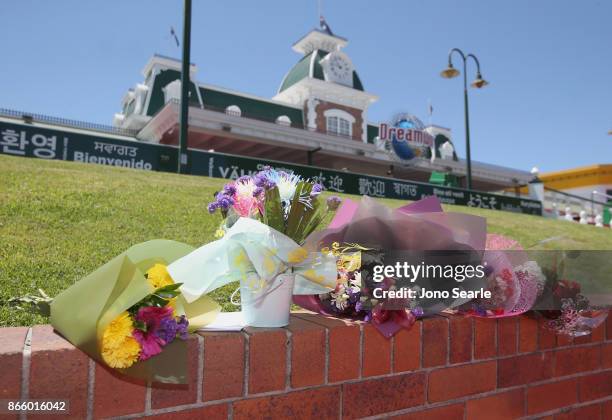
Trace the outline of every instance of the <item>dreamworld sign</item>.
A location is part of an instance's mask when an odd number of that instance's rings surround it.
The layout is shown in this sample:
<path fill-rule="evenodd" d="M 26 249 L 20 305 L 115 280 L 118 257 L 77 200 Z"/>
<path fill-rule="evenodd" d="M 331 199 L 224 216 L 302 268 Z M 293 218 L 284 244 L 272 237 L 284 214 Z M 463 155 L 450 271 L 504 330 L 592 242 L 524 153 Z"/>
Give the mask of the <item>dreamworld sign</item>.
<path fill-rule="evenodd" d="M 389 144 L 396 156 L 402 160 L 407 161 L 423 155 L 426 150 L 434 147 L 435 142 L 433 136 L 424 130 L 423 123 L 417 118 L 410 114 L 399 114 L 394 118 L 392 123 L 380 123 L 379 128 L 378 137 L 381 142 Z"/>

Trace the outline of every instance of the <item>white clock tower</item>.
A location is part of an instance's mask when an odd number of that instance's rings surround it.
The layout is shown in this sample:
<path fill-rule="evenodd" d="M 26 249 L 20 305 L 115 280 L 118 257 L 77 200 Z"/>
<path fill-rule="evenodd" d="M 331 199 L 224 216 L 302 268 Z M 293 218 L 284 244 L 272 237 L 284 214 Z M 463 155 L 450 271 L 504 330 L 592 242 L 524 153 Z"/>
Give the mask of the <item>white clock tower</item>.
<path fill-rule="evenodd" d="M 321 28 L 312 30 L 293 45 L 293 50 L 304 55 L 302 59 L 286 74 L 274 99 L 304 107 L 307 127 L 311 130 L 367 143 L 366 116 L 368 106 L 377 100 L 377 96 L 366 92 L 349 56 L 341 50 L 349 43 L 346 39 L 333 34 L 330 28 L 322 18 Z"/>

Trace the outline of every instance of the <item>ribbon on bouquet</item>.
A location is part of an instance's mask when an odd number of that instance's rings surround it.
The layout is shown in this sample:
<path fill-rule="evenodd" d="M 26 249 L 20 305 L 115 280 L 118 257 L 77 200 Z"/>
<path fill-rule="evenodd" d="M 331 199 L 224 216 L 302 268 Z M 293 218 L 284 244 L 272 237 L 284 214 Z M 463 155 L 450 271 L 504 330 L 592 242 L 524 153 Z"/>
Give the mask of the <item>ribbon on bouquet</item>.
<path fill-rule="evenodd" d="M 337 274 L 336 260 L 334 256 L 316 252 L 310 252 L 303 248 L 286 235 L 254 219 L 240 217 L 221 239 L 207 244 L 168 265 L 168 271 L 175 282 L 182 283 L 181 291 L 187 302 L 191 302 L 222 286 L 235 281 L 245 282 L 251 288 L 265 288 L 277 275 L 291 271 L 295 276 L 294 294 L 305 295 L 324 293 L 334 288 L 336 284 Z"/>

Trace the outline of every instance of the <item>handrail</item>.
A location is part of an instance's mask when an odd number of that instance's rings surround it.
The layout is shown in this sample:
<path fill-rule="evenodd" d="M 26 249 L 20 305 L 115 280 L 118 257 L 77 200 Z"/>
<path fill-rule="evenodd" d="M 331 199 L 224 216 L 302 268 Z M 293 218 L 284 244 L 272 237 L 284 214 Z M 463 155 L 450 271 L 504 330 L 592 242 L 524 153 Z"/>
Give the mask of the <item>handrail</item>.
<path fill-rule="evenodd" d="M 67 127 L 91 130 L 133 137 L 137 134 L 139 130 L 119 128 L 102 124 L 81 121 L 69 119 L 22 111 L 3 108 L 0 108 L 0 117 L 9 117 L 23 120 L 25 122 L 36 122 L 52 124 Z"/>
<path fill-rule="evenodd" d="M 586 198 L 573 194 L 558 190 L 547 187 L 543 188 L 547 191 L 549 191 L 566 196 L 583 201 L 599 205 L 609 205 L 610 203 L 598 201 Z"/>

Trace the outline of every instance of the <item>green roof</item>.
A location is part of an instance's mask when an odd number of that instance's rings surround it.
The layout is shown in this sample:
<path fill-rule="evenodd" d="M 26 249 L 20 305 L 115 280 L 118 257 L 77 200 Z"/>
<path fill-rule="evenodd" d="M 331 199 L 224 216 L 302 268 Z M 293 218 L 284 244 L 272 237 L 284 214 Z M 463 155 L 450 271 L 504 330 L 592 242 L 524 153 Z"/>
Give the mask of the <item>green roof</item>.
<path fill-rule="evenodd" d="M 292 126 L 300 128 L 304 128 L 302 109 L 275 103 L 266 100 L 262 100 L 218 90 L 208 87 L 200 87 L 201 95 L 204 103 L 204 107 L 219 110 L 225 110 L 228 106 L 235 105 L 240 108 L 242 116 L 271 122 L 275 122 L 278 117 L 285 115 L 291 120 Z"/>
<path fill-rule="evenodd" d="M 160 109 L 165 105 L 165 99 L 163 89 L 170 83 L 176 80 L 181 80 L 181 72 L 171 69 L 161 70 L 156 76 L 150 94 L 151 95 L 146 115 L 151 116 L 155 114 Z M 200 105 L 195 84 L 191 80 L 190 85 L 190 104 L 193 105 L 200 106 Z"/>
<path fill-rule="evenodd" d="M 291 68 L 282 81 L 278 91 L 280 93 L 305 78 L 312 78 L 321 80 L 325 80 L 322 66 L 320 63 L 323 58 L 329 54 L 329 52 L 317 49 L 306 55 Z M 353 88 L 357 90 L 364 91 L 363 85 L 356 71 L 353 71 Z"/>

